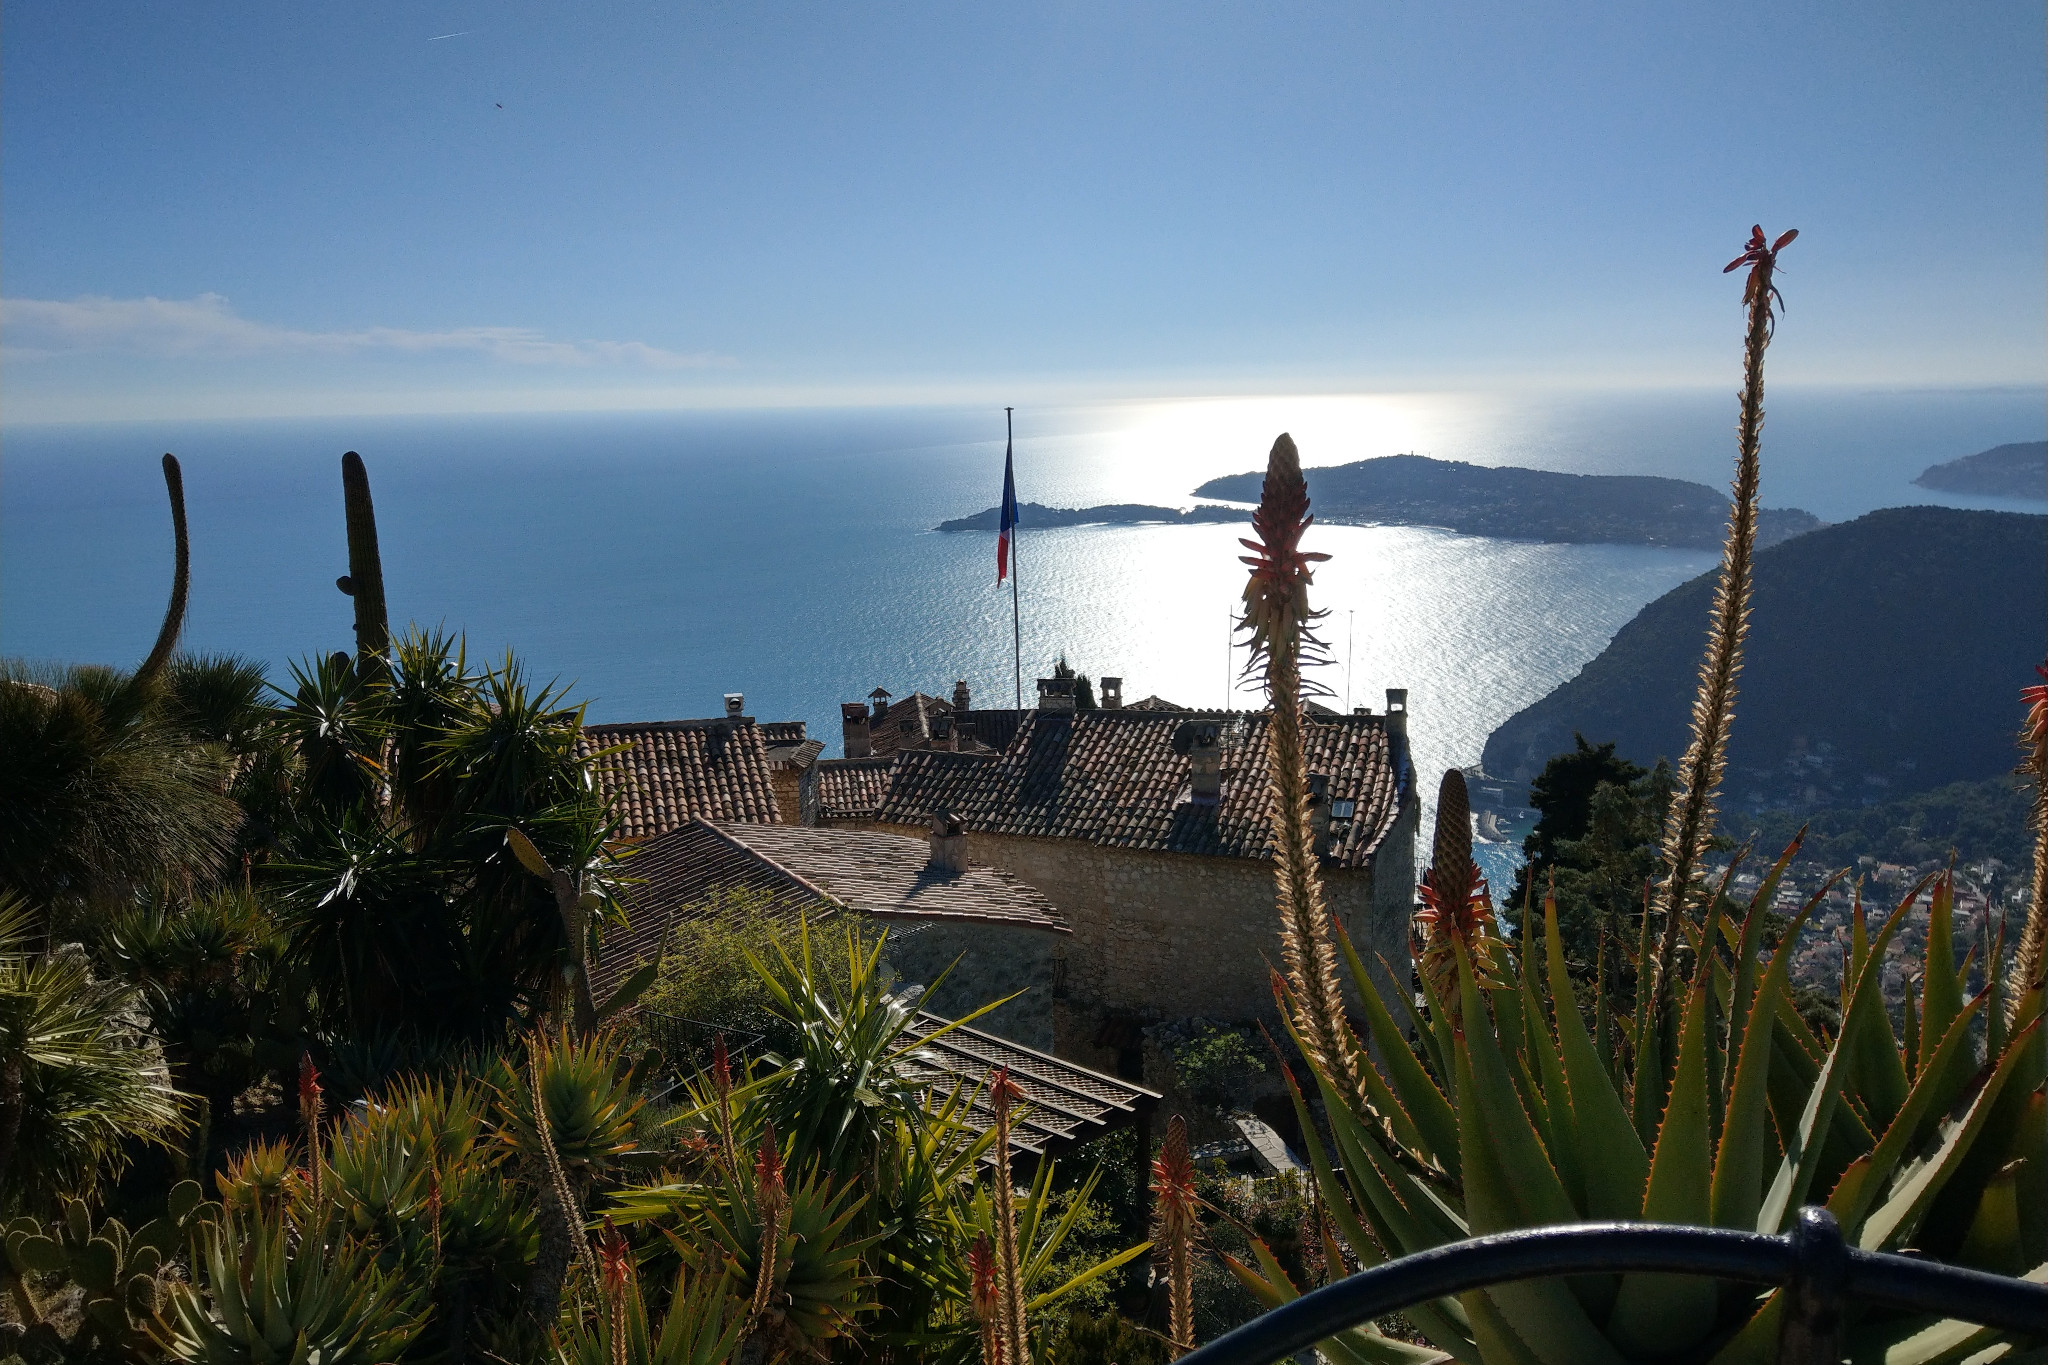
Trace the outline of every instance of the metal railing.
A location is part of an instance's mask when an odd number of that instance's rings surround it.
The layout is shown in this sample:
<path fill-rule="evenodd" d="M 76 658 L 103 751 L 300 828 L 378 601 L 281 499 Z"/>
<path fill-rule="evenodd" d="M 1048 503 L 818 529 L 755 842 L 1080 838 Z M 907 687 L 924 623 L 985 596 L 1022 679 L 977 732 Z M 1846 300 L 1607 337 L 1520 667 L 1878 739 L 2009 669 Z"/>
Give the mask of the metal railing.
<path fill-rule="evenodd" d="M 1898 1255 L 1848 1248 L 1831 1213 L 1807 1206 L 1786 1237 L 1689 1226 L 1635 1223 L 1595 1223 L 1549 1227 L 1482 1237 L 1417 1253 L 1346 1278 L 1265 1314 L 1182 1358 L 1179 1365 L 1272 1365 L 1350 1327 L 1422 1302 L 1518 1280 L 1573 1274 L 1637 1272 L 1692 1274 L 1790 1289 L 1778 1345 L 1779 1365 L 1833 1365 L 1840 1360 L 1843 1310 L 1852 1300 L 1889 1305 L 2048 1338 L 2048 1285 Z"/>

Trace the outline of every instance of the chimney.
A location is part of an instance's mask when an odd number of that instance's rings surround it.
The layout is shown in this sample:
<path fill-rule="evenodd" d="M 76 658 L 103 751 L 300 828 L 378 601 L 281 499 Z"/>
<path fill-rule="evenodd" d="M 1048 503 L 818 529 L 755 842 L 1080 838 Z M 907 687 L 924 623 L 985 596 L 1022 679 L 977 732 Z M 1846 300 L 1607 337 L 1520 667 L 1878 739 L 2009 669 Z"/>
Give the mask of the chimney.
<path fill-rule="evenodd" d="M 1314 855 L 1319 858 L 1326 857 L 1329 853 L 1331 826 L 1331 805 L 1328 794 L 1329 778 L 1327 774 L 1309 774 L 1310 823 Z"/>
<path fill-rule="evenodd" d="M 941 809 L 931 812 L 930 855 L 928 866 L 935 871 L 951 874 L 963 873 L 968 870 L 967 837 L 961 820 Z"/>
<path fill-rule="evenodd" d="M 1387 726 L 1390 733 L 1405 738 L 1407 725 L 1407 689 L 1389 687 L 1386 691 L 1386 704 Z"/>
<path fill-rule="evenodd" d="M 736 721 L 742 719 L 744 708 L 744 697 L 742 693 L 724 694 L 725 713 L 727 718 Z"/>
<path fill-rule="evenodd" d="M 843 746 L 845 758 L 864 758 L 872 756 L 868 707 L 860 702 L 842 704 Z"/>
<path fill-rule="evenodd" d="M 1213 721 L 1190 721 L 1182 723 L 1175 731 L 1172 742 L 1175 752 L 1187 756 L 1190 766 L 1191 803 L 1198 806 L 1215 806 L 1220 798 L 1222 751 L 1220 723 Z"/>
<path fill-rule="evenodd" d="M 954 739 L 952 715 L 948 712 L 935 710 L 928 718 L 928 726 L 931 740 L 938 748 L 951 750 L 958 747 Z"/>
<path fill-rule="evenodd" d="M 971 696 L 968 682 L 964 679 L 956 681 L 952 696 L 952 708 L 957 711 L 971 710 Z"/>
<path fill-rule="evenodd" d="M 1100 681 L 1100 707 L 1106 710 L 1122 710 L 1122 681 L 1121 677 L 1104 676 Z"/>
<path fill-rule="evenodd" d="M 870 692 L 869 697 L 873 704 L 872 709 L 872 720 L 877 723 L 884 718 L 888 711 L 891 694 L 879 687 Z"/>
<path fill-rule="evenodd" d="M 1042 678 L 1037 680 L 1038 696 L 1038 708 L 1041 712 L 1057 714 L 1072 714 L 1075 710 L 1075 687 L 1073 678 Z"/>

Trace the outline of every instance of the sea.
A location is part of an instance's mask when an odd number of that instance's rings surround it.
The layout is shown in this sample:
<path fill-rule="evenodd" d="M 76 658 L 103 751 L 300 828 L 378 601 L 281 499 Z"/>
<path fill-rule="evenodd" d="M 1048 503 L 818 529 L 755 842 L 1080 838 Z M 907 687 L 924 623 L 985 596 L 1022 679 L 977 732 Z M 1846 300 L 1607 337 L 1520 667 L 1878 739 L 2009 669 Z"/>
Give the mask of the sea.
<path fill-rule="evenodd" d="M 717 716 L 730 692 L 758 719 L 802 720 L 837 753 L 839 704 L 882 689 L 948 695 L 964 679 L 980 706 L 1014 702 L 1012 592 L 996 583 L 994 535 L 931 529 L 999 501 L 1005 446 L 1004 412 L 998 405 L 0 426 L 0 655 L 133 664 L 149 650 L 168 594 L 173 551 L 158 456 L 175 451 L 184 471 L 193 555 L 186 648 L 254 657 L 285 687 L 295 661 L 351 645 L 351 603 L 334 585 L 347 566 L 338 456 L 359 450 L 373 486 L 392 619 L 461 633 L 479 665 L 514 651 L 535 680 L 558 680 L 596 722 Z M 1262 467 L 1274 435 L 1291 431 L 1310 467 L 1397 453 L 1578 472 L 1660 474 L 1724 486 L 1732 470 L 1736 400 L 1731 390 L 1612 393 L 1436 393 L 1107 401 L 1018 410 L 1014 449 L 1019 498 L 1058 507 L 1129 501 L 1186 507 L 1204 479 Z M 1308 544 L 1330 555 L 1314 586 L 1331 663 L 1316 671 L 1332 705 L 1383 707 L 1386 688 L 1407 688 L 1413 753 L 1426 798 L 1444 768 L 1475 764 L 1492 728 L 1578 671 L 1642 605 L 1715 564 L 1709 551 L 1502 541 L 1423 527 L 1313 527 Z M 1192 708 L 1258 704 L 1229 624 L 1244 578 L 1236 525 L 1033 527 L 1019 530 L 1017 616 L 1024 696 L 1060 656 L 1091 677 L 1121 676 L 1127 701 L 1154 694 Z M 1840 521 L 1879 507 L 1925 502 L 2041 511 L 2041 504 L 1940 495 L 1909 483 L 1925 466 L 2048 431 L 2043 389 L 1872 391 L 1785 388 L 1771 392 L 1764 441 L 1763 501 Z M 1480 848 L 1497 887 L 1513 874 L 1512 846 Z"/>

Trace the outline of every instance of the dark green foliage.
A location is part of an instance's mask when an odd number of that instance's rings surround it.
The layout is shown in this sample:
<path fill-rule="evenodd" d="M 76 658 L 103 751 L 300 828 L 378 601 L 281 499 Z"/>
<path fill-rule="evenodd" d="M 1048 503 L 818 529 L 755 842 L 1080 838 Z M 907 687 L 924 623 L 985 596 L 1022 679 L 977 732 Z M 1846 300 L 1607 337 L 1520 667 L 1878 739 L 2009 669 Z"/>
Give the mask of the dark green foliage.
<path fill-rule="evenodd" d="M 203 1201 L 199 1183 L 187 1180 L 170 1189 L 163 1213 L 132 1231 L 113 1217 L 95 1224 L 84 1200 L 66 1199 L 61 1217 L 46 1225 L 31 1217 L 20 1217 L 0 1228 L 0 1271 L 25 1330 L 18 1344 L 24 1357 L 72 1362 L 128 1361 L 154 1356 L 148 1332 L 161 1302 L 164 1272 L 185 1253 L 200 1222 L 219 1210 Z M 79 1287 L 78 1321 L 66 1339 L 58 1330 L 54 1305 L 40 1302 L 34 1286 L 47 1278 Z"/>
<path fill-rule="evenodd" d="M 1982 452 L 1929 467 L 1913 481 L 1917 486 L 1973 495 L 2014 497 L 2041 500 L 2048 496 L 2048 442 L 2038 441 L 2004 444 Z"/>
<path fill-rule="evenodd" d="M 95 897 L 117 896 L 171 874 L 210 879 L 231 847 L 241 813 L 221 794 L 229 766 L 220 748 L 193 743 L 166 715 L 164 687 L 94 665 L 43 671 L 11 662 L 0 665 L 0 889 L 15 890 L 41 911 Z"/>
<path fill-rule="evenodd" d="M 1885 509 L 1763 550 L 1756 556 L 1754 604 L 1721 809 L 1854 807 L 1877 793 L 1904 794 L 2001 774 L 2013 767 L 2014 691 L 2032 679 L 2048 607 L 2048 581 L 2039 570 L 2048 517 L 1922 507 Z M 1613 738 L 1620 752 L 1645 761 L 1684 753 L 1688 712 L 1715 579 L 1708 573 L 1648 604 L 1581 673 L 1495 730 L 1484 751 L 1486 771 L 1511 778 L 1531 776 L 1578 731 Z"/>
<path fill-rule="evenodd" d="M 1046 1365 L 1164 1365 L 1172 1356 L 1164 1337 L 1147 1332 L 1112 1311 L 1099 1315 L 1078 1311 L 1069 1314 L 1064 1323 L 1050 1332 L 1041 1353 Z"/>
<path fill-rule="evenodd" d="M 2023 877 L 2032 855 L 2027 830 L 2029 796 L 2013 778 L 2003 776 L 1955 784 L 1871 806 L 1820 810 L 1815 812 L 1773 811 L 1729 820 L 1732 829 L 1754 839 L 1759 851 L 1782 848 L 1803 823 L 1809 826 L 1801 861 L 1828 867 L 1855 867 L 1861 857 L 1911 867 L 1946 859 L 1953 849 L 1960 866 L 1970 866 L 1991 858 L 2006 864 L 2008 875 Z"/>
<path fill-rule="evenodd" d="M 1203 1032 L 1173 1054 L 1174 1067 L 1181 1090 L 1212 1111 L 1229 1112 L 1243 1107 L 1257 1078 L 1267 1073 L 1267 1067 L 1244 1031 L 1216 1026 Z"/>
<path fill-rule="evenodd" d="M 1519 928 L 1525 905 L 1540 915 L 1544 895 L 1554 885 L 1567 955 L 1577 976 L 1591 976 L 1604 941 L 1610 967 L 1618 970 L 1622 955 L 1633 950 L 1643 904 L 1644 886 L 1662 872 L 1659 844 L 1671 795 L 1671 775 L 1667 763 L 1649 771 L 1616 756 L 1612 742 L 1593 746 L 1576 734 L 1574 750 L 1554 756 L 1531 786 L 1531 803 L 1542 815 L 1524 843 L 1526 861 L 1506 907 L 1509 922 Z"/>
<path fill-rule="evenodd" d="M 1052 677 L 1074 681 L 1075 711 L 1091 711 L 1099 709 L 1091 680 L 1086 674 L 1078 674 L 1062 654 L 1053 665 Z"/>
<path fill-rule="evenodd" d="M 203 1099 L 217 1131 L 231 1124 L 235 1099 L 266 1075 L 289 1075 L 306 1045 L 305 983 L 285 968 L 287 942 L 274 915 L 252 891 L 238 887 L 187 899 L 165 891 L 114 912 L 102 927 L 94 950 L 106 972 L 137 987 L 178 1089 Z"/>
<path fill-rule="evenodd" d="M 518 828 L 550 866 L 574 874 L 602 917 L 615 912 L 614 823 L 574 745 L 582 719 L 555 685 L 533 686 L 512 656 L 481 675 L 468 670 L 459 640 L 416 632 L 400 643 L 388 683 L 330 658 L 296 668 L 297 689 L 276 727 L 301 776 L 297 807 L 267 876 L 281 894 L 290 946 L 285 963 L 311 983 L 326 1023 L 359 1040 L 382 1034 L 408 1038 L 407 1047 L 484 1040 L 548 1007 L 571 948 L 554 889 L 523 867 L 507 845 L 508 830 Z"/>

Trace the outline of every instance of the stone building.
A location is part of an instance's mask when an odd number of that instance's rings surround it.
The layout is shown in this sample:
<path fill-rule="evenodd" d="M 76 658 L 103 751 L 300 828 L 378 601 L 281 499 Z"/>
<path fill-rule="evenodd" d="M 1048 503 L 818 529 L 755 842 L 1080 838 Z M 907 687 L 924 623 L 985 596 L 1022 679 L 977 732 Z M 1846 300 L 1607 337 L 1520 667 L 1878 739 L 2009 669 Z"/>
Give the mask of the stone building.
<path fill-rule="evenodd" d="M 964 1081 L 976 1127 L 990 1121 L 983 1092 L 992 1068 L 1007 1067 L 1031 1102 L 1012 1139 L 1017 1157 L 1056 1155 L 1115 1128 L 1134 1125 L 1146 1132 L 1159 1094 L 1051 1056 L 1051 984 L 1060 943 L 1070 931 L 1044 896 L 1008 872 L 968 865 L 958 827 L 942 823 L 922 840 L 888 834 L 694 818 L 648 841 L 628 865 L 635 881 L 623 895 L 628 925 L 608 935 L 592 970 L 593 994 L 604 999 L 644 964 L 690 950 L 689 926 L 743 892 L 764 914 L 821 922 L 850 912 L 888 927 L 885 957 L 904 985 L 926 987 L 904 1036 L 924 1043 L 898 1063 L 906 1074 L 947 1090 Z M 1021 990 L 1019 999 L 943 1036 L 949 1020 Z"/>
<path fill-rule="evenodd" d="M 815 817 L 847 827 L 912 834 L 942 816 L 962 824 L 972 860 L 1010 872 L 1044 893 L 1074 928 L 1065 966 L 1055 985 L 1055 1050 L 1115 1065 L 1111 1054 L 1130 1050 L 1135 1023 L 1197 1015 L 1218 1019 L 1267 1017 L 1273 1011 L 1266 963 L 1279 960 L 1266 780 L 1268 717 L 1262 713 L 1119 708 L 1073 711 L 1071 687 L 1042 679 L 1038 709 L 1009 713 L 1014 732 L 1000 748 L 966 753 L 931 748 L 902 750 L 888 764 L 885 791 L 871 765 Z M 1386 714 L 1310 714 L 1305 729 L 1319 850 L 1330 909 L 1371 964 L 1384 959 L 1392 974 L 1385 987 L 1406 990 L 1419 806 L 1406 745 L 1406 695 L 1390 689 Z"/>

